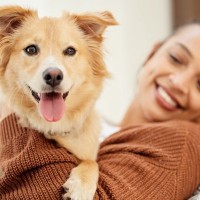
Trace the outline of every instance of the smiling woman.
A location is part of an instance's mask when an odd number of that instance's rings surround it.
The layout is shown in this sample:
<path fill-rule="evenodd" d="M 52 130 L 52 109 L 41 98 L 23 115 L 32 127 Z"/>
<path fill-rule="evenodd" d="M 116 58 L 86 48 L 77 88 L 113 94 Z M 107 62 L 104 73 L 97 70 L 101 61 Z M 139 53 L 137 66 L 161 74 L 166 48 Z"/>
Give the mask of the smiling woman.
<path fill-rule="evenodd" d="M 185 26 L 180 29 L 171 37 L 164 42 L 157 44 L 153 49 L 150 55 L 146 61 L 140 73 L 138 84 L 138 88 L 132 103 L 122 123 L 122 126 L 135 123 L 156 122 L 160 122 L 175 119 L 180 119 L 192 121 L 198 121 L 200 117 L 200 56 L 199 52 L 200 40 L 200 26 L 197 22 L 192 24 Z"/>

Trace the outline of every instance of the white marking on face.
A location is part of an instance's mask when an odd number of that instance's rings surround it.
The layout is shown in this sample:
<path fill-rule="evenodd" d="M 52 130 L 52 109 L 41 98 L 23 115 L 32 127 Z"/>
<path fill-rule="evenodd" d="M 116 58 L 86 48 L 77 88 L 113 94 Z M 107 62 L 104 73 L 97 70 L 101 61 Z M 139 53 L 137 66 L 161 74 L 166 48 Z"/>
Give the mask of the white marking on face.
<path fill-rule="evenodd" d="M 33 77 L 28 84 L 34 91 L 39 92 L 46 92 L 45 89 L 45 88 L 49 88 L 48 87 L 45 82 L 43 78 L 43 73 L 46 69 L 51 68 L 57 68 L 61 70 L 63 74 L 63 79 L 59 87 L 62 91 L 64 93 L 70 89 L 71 85 L 72 85 L 69 77 L 67 71 L 63 65 L 58 62 L 54 56 L 50 55 L 46 58 L 45 58 L 34 75 Z"/>

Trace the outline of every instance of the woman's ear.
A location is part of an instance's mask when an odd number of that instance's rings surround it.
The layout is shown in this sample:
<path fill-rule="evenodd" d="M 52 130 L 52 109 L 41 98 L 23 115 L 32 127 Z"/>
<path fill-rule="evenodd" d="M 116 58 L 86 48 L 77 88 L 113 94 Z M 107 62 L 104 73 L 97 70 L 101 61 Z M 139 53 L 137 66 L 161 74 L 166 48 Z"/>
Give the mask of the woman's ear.
<path fill-rule="evenodd" d="M 144 61 L 143 66 L 151 59 L 158 50 L 164 43 L 164 41 L 160 42 L 155 43 L 152 49 L 145 60 L 145 63 Z"/>

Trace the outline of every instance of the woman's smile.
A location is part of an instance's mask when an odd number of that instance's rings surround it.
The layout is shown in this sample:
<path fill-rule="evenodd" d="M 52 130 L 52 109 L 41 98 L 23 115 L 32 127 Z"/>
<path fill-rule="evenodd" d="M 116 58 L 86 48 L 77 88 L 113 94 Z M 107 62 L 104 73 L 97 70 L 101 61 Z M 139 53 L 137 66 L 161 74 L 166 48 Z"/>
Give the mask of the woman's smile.
<path fill-rule="evenodd" d="M 168 111 L 177 111 L 175 110 L 179 109 L 179 105 L 178 103 L 172 95 L 171 95 L 161 86 L 157 86 L 155 89 L 155 97 L 156 101 L 160 107 L 161 106 L 164 109 Z"/>

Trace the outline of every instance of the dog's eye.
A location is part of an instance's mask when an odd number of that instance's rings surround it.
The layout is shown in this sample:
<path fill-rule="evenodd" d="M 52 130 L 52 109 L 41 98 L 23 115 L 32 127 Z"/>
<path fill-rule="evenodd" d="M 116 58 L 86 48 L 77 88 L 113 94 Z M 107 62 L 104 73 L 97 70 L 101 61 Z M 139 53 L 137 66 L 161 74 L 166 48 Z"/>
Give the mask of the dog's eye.
<path fill-rule="evenodd" d="M 76 54 L 76 49 L 72 47 L 69 47 L 63 51 L 63 54 L 66 55 L 72 56 Z"/>
<path fill-rule="evenodd" d="M 35 45 L 29 45 L 31 46 L 27 46 L 24 50 L 26 54 L 32 56 L 33 55 L 37 55 L 39 51 L 38 47 Z"/>

